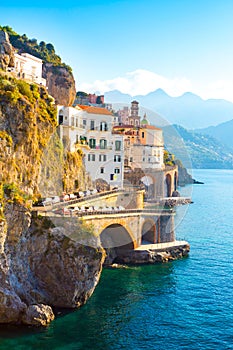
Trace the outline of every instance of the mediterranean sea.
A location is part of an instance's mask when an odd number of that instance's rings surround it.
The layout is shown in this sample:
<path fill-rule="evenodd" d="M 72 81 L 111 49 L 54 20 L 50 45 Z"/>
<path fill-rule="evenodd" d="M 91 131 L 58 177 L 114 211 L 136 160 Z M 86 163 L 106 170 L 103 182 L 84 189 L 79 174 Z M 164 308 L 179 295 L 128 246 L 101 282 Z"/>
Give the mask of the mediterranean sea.
<path fill-rule="evenodd" d="M 187 240 L 191 246 L 189 257 L 169 263 L 119 269 L 104 269 L 100 282 L 87 304 L 78 310 L 59 317 L 45 329 L 22 328 L 5 326 L 0 326 L 0 349 L 15 349 L 20 350 L 29 349 L 53 349 L 66 350 L 70 349 L 105 350 L 125 349 L 130 350 L 153 349 L 158 350 L 177 349 L 188 349 L 217 350 L 233 349 L 233 170 L 195 170 L 193 175 L 196 180 L 203 181 L 204 185 L 194 185 L 192 193 L 193 204 L 188 207 L 186 214 L 182 219 L 184 207 L 178 208 L 176 220 L 177 224 L 176 231 L 177 238 Z M 184 195 L 190 193 L 190 186 L 179 189 Z"/>

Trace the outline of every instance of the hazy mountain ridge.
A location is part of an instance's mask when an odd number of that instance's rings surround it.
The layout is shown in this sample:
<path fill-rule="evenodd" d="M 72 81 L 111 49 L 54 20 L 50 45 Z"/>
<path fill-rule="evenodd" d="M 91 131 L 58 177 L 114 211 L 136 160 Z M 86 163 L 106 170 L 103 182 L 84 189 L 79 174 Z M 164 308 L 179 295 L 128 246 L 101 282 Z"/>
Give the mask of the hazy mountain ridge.
<path fill-rule="evenodd" d="M 166 126 L 163 128 L 164 134 L 165 147 L 169 150 L 169 152 L 173 153 L 184 162 L 187 167 L 187 162 L 189 162 L 188 167 L 199 168 L 213 169 L 218 168 L 229 169 L 233 169 L 233 152 L 213 137 L 208 135 L 199 134 L 193 131 L 189 131 L 178 125 L 171 126 Z M 186 158 L 190 157 L 190 159 Z"/>
<path fill-rule="evenodd" d="M 233 118 L 232 120 L 222 123 L 216 126 L 212 126 L 207 128 L 201 129 L 197 129 L 194 131 L 203 134 L 207 134 L 214 137 L 222 143 L 227 147 L 229 147 L 233 153 Z"/>
<path fill-rule="evenodd" d="M 171 124 L 178 124 L 188 129 L 206 128 L 212 125 L 216 125 L 233 119 L 233 103 L 220 99 L 214 99 L 204 100 L 200 97 L 192 93 L 188 92 L 178 97 L 171 97 L 161 89 L 159 89 L 144 96 L 143 95 L 131 96 L 128 94 L 123 94 L 117 90 L 110 91 L 105 93 L 105 98 L 106 102 L 115 103 L 125 103 L 129 104 L 135 98 L 140 104 L 142 106 L 159 114 Z"/>

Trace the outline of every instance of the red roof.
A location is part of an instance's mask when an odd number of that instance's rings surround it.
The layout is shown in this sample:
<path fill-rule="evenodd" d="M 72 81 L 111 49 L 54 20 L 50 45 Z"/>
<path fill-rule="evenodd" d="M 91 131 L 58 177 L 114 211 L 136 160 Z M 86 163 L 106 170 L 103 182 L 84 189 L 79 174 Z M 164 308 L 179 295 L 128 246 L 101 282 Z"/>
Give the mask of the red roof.
<path fill-rule="evenodd" d="M 132 129 L 136 128 L 140 129 L 144 129 L 159 130 L 163 130 L 160 128 L 158 128 L 152 125 L 142 125 L 138 126 L 130 125 L 118 125 L 113 127 L 115 128 L 113 129 Z"/>
<path fill-rule="evenodd" d="M 118 125 L 114 126 L 114 128 L 119 129 L 131 128 L 135 128 L 135 126 L 134 125 L 130 125 L 124 124 L 122 125 Z"/>
<path fill-rule="evenodd" d="M 94 114 L 111 115 L 112 117 L 113 113 L 106 109 L 101 107 L 97 107 L 84 105 L 76 105 L 80 108 L 87 112 L 87 113 Z"/>
<path fill-rule="evenodd" d="M 146 129 L 157 130 L 163 130 L 160 128 L 156 127 L 152 125 L 145 125 L 141 126 L 142 129 Z"/>

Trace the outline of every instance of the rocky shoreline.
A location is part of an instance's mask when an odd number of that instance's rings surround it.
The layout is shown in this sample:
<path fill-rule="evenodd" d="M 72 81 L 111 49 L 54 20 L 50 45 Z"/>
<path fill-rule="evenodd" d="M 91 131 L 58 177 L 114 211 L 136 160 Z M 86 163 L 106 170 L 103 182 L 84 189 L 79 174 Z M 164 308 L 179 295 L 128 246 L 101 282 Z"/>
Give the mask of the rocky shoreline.
<path fill-rule="evenodd" d="M 142 246 L 140 250 L 134 249 L 136 250 L 126 252 L 119 257 L 115 259 L 114 264 L 131 265 L 153 264 L 156 263 L 163 263 L 179 259 L 188 256 L 190 250 L 190 246 L 186 241 L 184 243 L 164 248 L 157 248 L 153 249 L 153 247 L 150 249 L 143 249 Z"/>

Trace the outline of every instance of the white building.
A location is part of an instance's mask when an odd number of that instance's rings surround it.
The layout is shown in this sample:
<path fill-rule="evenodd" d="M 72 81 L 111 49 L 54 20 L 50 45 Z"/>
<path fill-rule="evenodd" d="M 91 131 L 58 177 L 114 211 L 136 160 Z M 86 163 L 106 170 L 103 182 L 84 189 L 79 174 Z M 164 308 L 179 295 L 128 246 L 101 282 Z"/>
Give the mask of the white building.
<path fill-rule="evenodd" d="M 46 81 L 42 76 L 42 64 L 43 64 L 42 60 L 38 58 L 27 53 L 18 54 L 16 53 L 14 54 L 15 58 L 15 66 L 12 71 L 14 72 L 17 77 L 18 78 L 23 79 L 30 82 L 34 82 L 40 85 L 46 86 Z"/>
<path fill-rule="evenodd" d="M 133 169 L 137 168 L 146 169 L 156 169 L 160 170 L 164 169 L 164 146 L 163 133 L 161 129 L 149 124 L 148 120 L 147 120 L 145 115 L 139 127 L 131 125 L 122 125 L 114 127 L 114 133 L 124 135 L 124 143 L 125 161 L 125 165 Z"/>
<path fill-rule="evenodd" d="M 86 169 L 89 173 L 93 181 L 100 179 L 104 180 L 112 187 L 123 187 L 124 146 L 123 139 L 123 135 L 118 135 L 112 134 L 112 129 L 114 121 L 114 117 L 112 113 L 106 109 L 98 107 L 78 105 L 75 108 L 69 107 L 58 106 L 58 122 L 60 126 L 60 137 L 71 152 L 78 148 L 83 150 L 84 156 L 84 160 Z"/>
<path fill-rule="evenodd" d="M 129 161 L 128 165 L 132 167 L 132 169 L 136 168 L 140 168 L 144 170 L 147 169 L 162 169 L 164 168 L 163 157 L 163 146 L 147 145 L 135 144 L 130 146 L 128 154 L 129 154 Z"/>
<path fill-rule="evenodd" d="M 59 106 L 57 107 L 58 111 L 58 116 L 59 132 L 60 138 L 63 142 L 64 146 L 70 151 L 75 151 L 76 149 L 76 144 L 80 142 L 82 136 L 85 136 L 86 131 L 82 123 L 82 121 L 80 111 L 75 108 L 71 107 Z"/>

